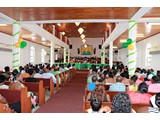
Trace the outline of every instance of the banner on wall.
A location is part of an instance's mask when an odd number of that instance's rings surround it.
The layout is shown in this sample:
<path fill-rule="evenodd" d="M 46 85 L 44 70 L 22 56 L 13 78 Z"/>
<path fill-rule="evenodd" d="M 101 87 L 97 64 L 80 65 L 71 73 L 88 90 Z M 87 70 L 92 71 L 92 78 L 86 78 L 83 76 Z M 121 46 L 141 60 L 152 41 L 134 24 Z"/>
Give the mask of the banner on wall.
<path fill-rule="evenodd" d="M 81 44 L 81 55 L 92 55 L 93 53 L 93 46 L 91 45 L 87 45 L 86 49 L 83 44 L 82 46 Z"/>

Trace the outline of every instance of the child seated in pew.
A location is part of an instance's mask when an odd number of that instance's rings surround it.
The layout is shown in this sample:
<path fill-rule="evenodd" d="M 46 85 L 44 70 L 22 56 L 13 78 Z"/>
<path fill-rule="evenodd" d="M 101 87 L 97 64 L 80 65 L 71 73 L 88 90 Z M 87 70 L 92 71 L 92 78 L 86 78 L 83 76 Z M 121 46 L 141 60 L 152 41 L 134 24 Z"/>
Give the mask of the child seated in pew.
<path fill-rule="evenodd" d="M 134 111 L 131 106 L 131 102 L 129 96 L 126 92 L 121 92 L 117 94 L 113 97 L 113 99 L 111 107 L 111 111 L 108 106 L 106 106 L 102 107 L 99 111 L 99 113 L 110 113 L 108 112 L 115 113 L 135 113 L 135 109 Z"/>
<path fill-rule="evenodd" d="M 4 84 L 6 80 L 6 77 L 4 75 L 0 75 L 0 89 L 8 89 L 9 87 L 9 86 Z"/>
<path fill-rule="evenodd" d="M 152 96 L 150 99 L 150 103 L 152 107 L 142 107 L 137 110 L 138 113 L 160 113 L 160 93 L 156 93 L 156 95 Z"/>
<path fill-rule="evenodd" d="M 89 113 L 98 113 L 98 112 L 100 109 L 102 105 L 102 101 L 97 98 L 95 98 L 90 101 L 91 108 L 86 111 Z"/>
<path fill-rule="evenodd" d="M 96 85 L 96 86 L 95 90 L 92 91 L 88 93 L 87 98 L 86 96 L 86 101 L 90 101 L 95 98 L 97 98 L 103 102 L 110 102 L 110 96 L 107 94 L 103 85 Z"/>

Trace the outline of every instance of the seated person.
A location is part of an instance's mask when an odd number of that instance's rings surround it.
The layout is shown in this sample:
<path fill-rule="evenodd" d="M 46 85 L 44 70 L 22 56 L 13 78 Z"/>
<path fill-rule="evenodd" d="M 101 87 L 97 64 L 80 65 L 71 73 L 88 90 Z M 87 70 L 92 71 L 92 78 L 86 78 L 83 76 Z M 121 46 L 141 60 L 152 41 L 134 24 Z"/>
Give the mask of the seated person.
<path fill-rule="evenodd" d="M 98 80 L 97 76 L 92 76 L 92 83 L 88 84 L 88 89 L 89 91 L 93 91 L 96 87 L 97 81 Z"/>
<path fill-rule="evenodd" d="M 10 68 L 11 67 L 7 66 L 4 68 L 5 71 L 6 72 L 1 74 L 3 75 L 7 78 L 10 77 Z"/>
<path fill-rule="evenodd" d="M 143 82 L 141 79 L 141 74 L 137 72 L 135 74 L 138 78 L 136 81 L 137 86 L 138 85 Z"/>
<path fill-rule="evenodd" d="M 9 86 L 4 84 L 6 79 L 7 78 L 3 75 L 0 75 L 0 89 L 8 89 L 9 87 Z"/>
<path fill-rule="evenodd" d="M 109 91 L 126 91 L 126 89 L 125 85 L 121 83 L 122 81 L 122 77 L 121 76 L 117 76 L 116 79 L 116 83 L 115 83 L 111 85 L 110 84 Z"/>
<path fill-rule="evenodd" d="M 93 99 L 90 101 L 91 108 L 86 111 L 89 113 L 98 113 L 99 109 L 100 110 L 102 103 L 102 101 L 97 98 Z"/>
<path fill-rule="evenodd" d="M 152 107 L 142 107 L 137 110 L 138 113 L 160 113 L 160 93 L 157 93 L 157 94 L 153 96 L 150 98 L 150 102 Z"/>
<path fill-rule="evenodd" d="M 131 91 L 129 91 L 127 92 L 131 100 L 131 103 L 135 103 L 148 104 L 149 106 L 150 102 L 150 98 L 153 96 L 147 93 L 148 91 L 148 87 L 146 83 L 140 83 L 140 85 L 138 87 L 138 91 L 137 92 Z"/>
<path fill-rule="evenodd" d="M 10 80 L 11 82 L 15 81 L 19 81 L 23 82 L 23 80 L 20 73 L 19 73 L 17 69 L 14 69 L 11 76 Z"/>
<path fill-rule="evenodd" d="M 93 69 L 92 70 L 92 74 L 89 78 L 88 76 L 87 83 L 89 83 L 87 84 L 92 83 L 92 76 L 97 76 L 98 78 L 99 79 L 100 79 L 99 75 L 97 73 L 97 69 L 95 68 Z"/>
<path fill-rule="evenodd" d="M 28 72 L 29 68 L 30 67 L 26 67 L 25 70 L 25 72 L 21 74 L 22 79 L 25 78 L 31 77 L 30 76 Z"/>
<path fill-rule="evenodd" d="M 38 68 L 36 69 L 35 70 L 36 73 L 34 74 L 34 78 L 42 78 L 42 74 L 40 74 L 40 70 Z"/>
<path fill-rule="evenodd" d="M 56 85 L 56 80 L 55 76 L 51 73 L 50 72 L 49 68 L 45 68 L 44 71 L 45 73 L 42 74 L 42 78 L 52 78 L 54 85 L 55 87 Z"/>
<path fill-rule="evenodd" d="M 153 76 L 151 80 L 152 84 L 149 85 L 148 92 L 157 92 L 155 93 L 160 92 L 160 84 L 158 83 L 159 79 L 158 76 Z"/>
<path fill-rule="evenodd" d="M 110 77 L 104 80 L 106 81 L 104 82 L 109 83 L 116 83 L 116 80 L 114 78 L 114 73 L 113 72 L 109 72 L 108 76 Z"/>
<path fill-rule="evenodd" d="M 127 89 L 129 90 L 127 91 L 137 91 L 138 87 L 138 84 L 137 86 L 136 82 L 138 78 L 136 75 L 133 75 L 130 79 L 129 81 L 130 85 L 130 87 L 129 85 Z"/>
<path fill-rule="evenodd" d="M 152 77 L 155 76 L 153 74 L 149 74 L 147 80 L 144 82 L 148 85 L 152 84 L 151 79 L 152 81 Z"/>
<path fill-rule="evenodd" d="M 31 76 L 27 78 L 26 77 L 25 82 L 38 82 L 38 80 L 32 76 L 34 76 L 34 71 L 31 67 L 28 71 L 29 75 Z"/>
<path fill-rule="evenodd" d="M 110 102 L 110 97 L 106 92 L 104 86 L 100 85 L 97 85 L 95 89 L 95 90 L 92 91 L 88 93 L 87 98 L 86 96 L 86 101 L 90 101 L 95 98 L 97 98 L 103 102 Z"/>
<path fill-rule="evenodd" d="M 125 92 L 121 92 L 117 94 L 113 97 L 113 99 L 111 107 L 111 112 L 110 109 L 109 110 L 108 106 L 103 107 L 98 111 L 101 113 L 105 112 L 118 113 L 134 113 L 136 112 L 132 109 L 131 104 L 131 102 L 129 97 L 127 93 Z"/>
<path fill-rule="evenodd" d="M 122 75 L 121 73 L 122 78 L 122 82 L 120 83 L 123 83 L 125 85 L 129 85 L 129 81 L 128 77 L 127 79 L 128 75 L 125 71 Z"/>

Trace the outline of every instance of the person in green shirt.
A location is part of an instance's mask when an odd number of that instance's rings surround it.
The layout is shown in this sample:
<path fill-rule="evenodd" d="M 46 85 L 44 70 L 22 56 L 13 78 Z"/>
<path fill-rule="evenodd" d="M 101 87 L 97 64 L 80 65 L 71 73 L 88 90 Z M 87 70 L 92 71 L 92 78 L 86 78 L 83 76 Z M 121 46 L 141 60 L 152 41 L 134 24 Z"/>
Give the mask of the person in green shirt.
<path fill-rule="evenodd" d="M 11 75 L 10 71 L 10 67 L 9 66 L 5 66 L 4 71 L 5 69 L 5 73 L 2 73 L 2 75 L 4 75 L 6 77 L 10 77 L 10 73 Z"/>
<path fill-rule="evenodd" d="M 93 76 L 97 76 L 98 79 L 100 79 L 99 75 L 97 74 L 97 70 L 98 69 L 94 68 L 92 70 L 92 75 L 88 77 L 87 82 L 88 84 L 92 83 L 92 78 Z"/>

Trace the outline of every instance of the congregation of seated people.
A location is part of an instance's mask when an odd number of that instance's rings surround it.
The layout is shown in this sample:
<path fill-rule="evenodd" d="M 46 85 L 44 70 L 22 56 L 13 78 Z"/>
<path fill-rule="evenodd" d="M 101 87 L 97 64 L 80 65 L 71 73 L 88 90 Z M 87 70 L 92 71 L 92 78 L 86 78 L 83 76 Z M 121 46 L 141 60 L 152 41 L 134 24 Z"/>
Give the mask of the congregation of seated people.
<path fill-rule="evenodd" d="M 52 65 L 50 68 L 50 64 L 46 64 L 42 65 L 43 64 L 33 65 L 29 63 L 30 64 L 26 64 L 23 68 L 21 65 L 18 70 L 16 69 L 14 69 L 11 71 L 9 66 L 6 66 L 0 75 L 0 89 L 7 89 L 22 90 L 20 89 L 26 86 L 22 83 L 25 82 L 38 82 L 37 78 L 52 78 L 54 86 L 56 86 L 56 83 L 57 81 L 55 76 L 55 72 L 64 72 L 64 70 L 68 70 L 74 67 L 75 66 L 60 64 L 59 66 L 57 65 Z M 5 97 L 0 94 L 0 103 L 1 103 L 5 104 L 12 109 L 12 112 L 20 113 L 21 111 L 21 106 L 19 102 L 17 103 L 8 104 L 8 103 Z M 35 97 L 38 97 L 35 95 L 30 91 L 28 91 L 28 95 L 32 96 L 31 97 L 32 108 L 36 107 L 37 104 L 36 101 Z M 11 83 L 9 85 L 5 84 L 6 81 Z M 60 78 L 59 76 L 59 80 L 58 82 L 60 82 Z"/>
<path fill-rule="evenodd" d="M 160 101 L 159 103 L 160 96 L 159 98 L 160 92 L 160 73 L 159 69 L 156 74 L 153 69 L 147 69 L 149 70 L 138 68 L 136 68 L 135 73 L 134 75 L 130 76 L 129 75 L 128 68 L 121 63 L 119 62 L 114 64 L 112 68 L 108 66 L 104 66 L 96 67 L 96 65 L 92 65 L 90 69 L 88 74 L 86 90 L 85 95 L 85 101 L 90 101 L 90 104 L 91 108 L 87 110 L 90 113 L 104 113 L 102 112 L 111 113 L 133 113 L 138 112 L 155 113 L 160 112 Z M 132 108 L 132 104 L 142 104 L 150 106 L 151 107 L 145 107 L 144 109 L 140 108 L 140 109 L 136 111 Z M 109 91 L 117 92 L 117 94 L 111 99 L 110 94 L 109 96 Z M 107 106 L 102 106 L 103 101 L 104 102 L 111 102 L 111 107 Z M 107 90 L 105 86 L 109 86 Z"/>

